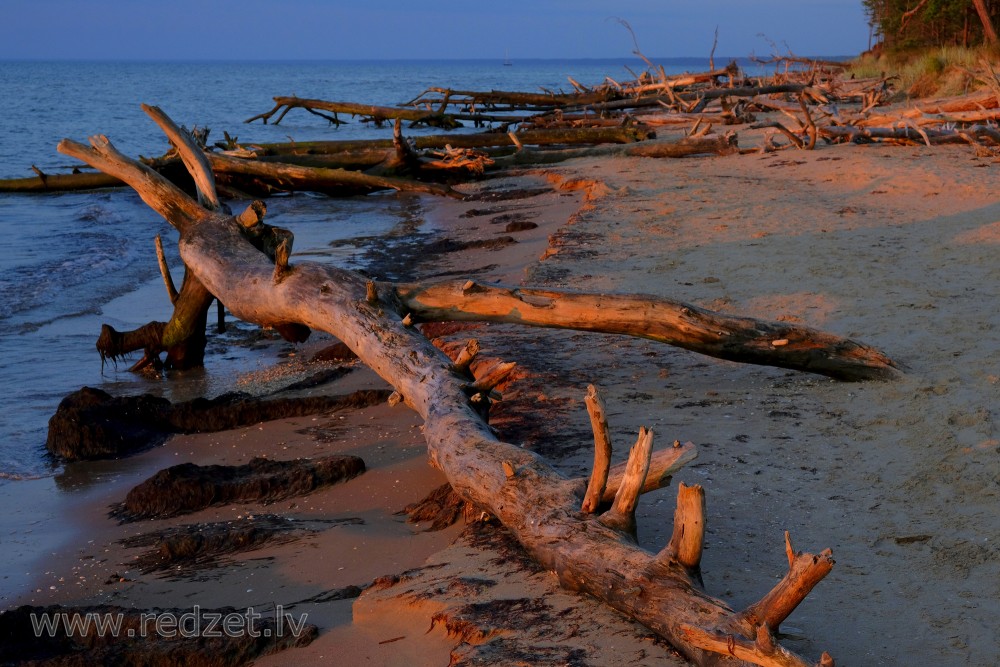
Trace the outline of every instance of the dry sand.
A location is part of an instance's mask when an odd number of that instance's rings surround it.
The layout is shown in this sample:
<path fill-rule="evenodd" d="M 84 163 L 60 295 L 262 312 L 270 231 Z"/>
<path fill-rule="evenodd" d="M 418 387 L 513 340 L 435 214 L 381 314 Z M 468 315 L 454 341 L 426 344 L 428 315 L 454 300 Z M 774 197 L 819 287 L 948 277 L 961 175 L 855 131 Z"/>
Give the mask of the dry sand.
<path fill-rule="evenodd" d="M 720 361 L 650 342 L 610 336 L 482 324 L 451 338 L 479 337 L 485 354 L 520 362 L 525 370 L 506 392 L 494 422 L 504 437 L 542 452 L 569 474 L 585 474 L 592 441 L 582 398 L 590 381 L 603 388 L 619 459 L 640 425 L 652 426 L 662 444 L 677 439 L 696 442 L 701 455 L 676 478 L 706 487 L 709 526 L 703 569 L 706 591 L 740 608 L 760 598 L 785 573 L 783 530 L 804 551 L 832 548 L 837 565 L 782 628 L 785 646 L 814 659 L 825 649 L 842 665 L 991 665 L 1000 663 L 1000 439 L 993 422 L 1000 391 L 1000 346 L 996 345 L 1000 207 L 993 198 L 1000 165 L 961 147 L 820 146 L 817 150 L 678 160 L 588 159 L 483 182 L 479 191 L 544 186 L 553 191 L 528 199 L 435 202 L 434 219 L 451 238 L 478 239 L 499 237 L 512 216 L 539 224 L 503 249 L 452 253 L 420 268 L 424 276 L 443 273 L 582 290 L 657 294 L 736 314 L 799 322 L 876 345 L 907 367 L 897 382 L 848 384 L 790 371 Z M 257 664 L 509 664 L 519 655 L 525 664 L 682 664 L 662 642 L 593 601 L 557 591 L 551 574 L 537 571 L 491 530 L 426 532 L 391 514 L 444 481 L 427 463 L 417 419 L 402 406 L 274 422 L 224 434 L 179 437 L 137 458 L 79 512 L 86 534 L 54 559 L 25 602 L 112 602 L 140 607 L 298 604 L 322 630 L 314 644 L 267 658 Z M 164 522 L 118 526 L 104 517 L 105 506 L 154 470 L 179 461 L 243 463 L 256 453 L 283 459 L 337 452 L 359 454 L 370 470 L 351 482 L 270 507 L 228 506 Z M 233 558 L 219 567 L 166 579 L 128 569 L 136 553 L 115 544 L 119 538 L 168 524 L 225 519 L 262 511 L 308 517 L 364 519 Z M 657 551 L 670 535 L 674 491 L 667 488 L 644 497 L 638 512 L 641 543 Z M 355 600 L 301 602 L 327 591 L 368 582 L 390 574 Z M 381 383 L 362 370 L 330 390 Z M 742 146 L 759 144 L 760 136 L 741 131 Z M 489 601 L 491 614 L 471 613 Z"/>

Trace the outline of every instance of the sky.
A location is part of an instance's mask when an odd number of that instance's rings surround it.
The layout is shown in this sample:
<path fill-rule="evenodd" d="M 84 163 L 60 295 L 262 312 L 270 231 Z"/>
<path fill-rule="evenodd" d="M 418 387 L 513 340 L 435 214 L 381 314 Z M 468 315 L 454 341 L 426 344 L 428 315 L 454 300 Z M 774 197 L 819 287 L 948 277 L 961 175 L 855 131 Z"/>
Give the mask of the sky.
<path fill-rule="evenodd" d="M 861 0 L 463 0 L 175 0 L 0 0 L 0 59 L 203 60 L 497 58 L 509 52 L 511 58 L 627 58 L 637 46 L 619 18 L 630 24 L 640 51 L 648 57 L 708 56 L 718 29 L 717 57 L 786 55 L 811 56 L 855 55 L 869 47 L 869 29 Z"/>

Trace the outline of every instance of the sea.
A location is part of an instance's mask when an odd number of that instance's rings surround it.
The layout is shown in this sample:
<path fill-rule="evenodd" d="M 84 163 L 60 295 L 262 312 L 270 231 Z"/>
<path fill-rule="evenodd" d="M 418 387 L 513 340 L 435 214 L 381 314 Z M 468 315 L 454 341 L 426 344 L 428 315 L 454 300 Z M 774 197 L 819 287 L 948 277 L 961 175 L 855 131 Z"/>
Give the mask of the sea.
<path fill-rule="evenodd" d="M 126 188 L 65 193 L 0 194 L 0 390 L 0 547 L 7 564 L 0 566 L 0 600 L 8 599 L 33 576 L 28 563 L 46 553 L 54 553 L 69 533 L 57 516 L 72 505 L 85 474 L 66 475 L 67 465 L 46 453 L 47 423 L 64 396 L 87 385 L 118 395 L 152 393 L 177 400 L 197 395 L 214 396 L 237 387 L 241 378 L 281 359 L 226 344 L 225 335 L 211 333 L 204 370 L 140 375 L 129 371 L 130 361 L 103 364 L 95 346 L 102 322 L 126 331 L 152 320 L 167 321 L 171 309 L 157 269 L 153 238 L 161 234 L 178 285 L 181 275 L 174 230 Z M 32 177 L 34 167 L 46 173 L 66 173 L 81 164 L 55 151 L 63 137 L 85 142 L 92 135 L 105 134 L 121 152 L 133 156 L 160 156 L 169 148 L 164 136 L 140 108 L 141 102 L 159 106 L 180 125 L 209 129 L 209 144 L 228 134 L 242 143 L 390 137 L 391 127 L 377 128 L 355 120 L 339 127 L 303 110 L 293 110 L 277 125 L 243 121 L 272 108 L 274 95 L 391 106 L 407 102 L 433 86 L 464 90 L 573 91 L 569 79 L 592 87 L 610 78 L 626 81 L 645 69 L 643 61 L 627 57 L 607 60 L 338 61 L 280 62 L 93 62 L 0 61 L 0 178 Z M 411 232 L 423 223 L 423 200 L 388 193 L 343 199 L 298 192 L 268 200 L 268 220 L 296 233 L 295 254 L 352 268 L 364 266 L 364 242 L 345 243 L 351 239 L 386 238 Z M 707 58 L 653 60 L 669 73 L 707 71 Z M 405 129 L 411 135 L 442 130 Z"/>

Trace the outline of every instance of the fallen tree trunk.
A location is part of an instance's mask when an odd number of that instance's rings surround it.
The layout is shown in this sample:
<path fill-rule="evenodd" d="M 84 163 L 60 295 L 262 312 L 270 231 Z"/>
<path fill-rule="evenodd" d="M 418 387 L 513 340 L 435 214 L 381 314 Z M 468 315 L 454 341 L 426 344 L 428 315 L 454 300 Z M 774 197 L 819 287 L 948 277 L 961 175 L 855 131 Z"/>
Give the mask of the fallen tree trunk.
<path fill-rule="evenodd" d="M 408 191 L 462 199 L 463 194 L 446 185 L 418 181 L 411 179 L 374 175 L 343 169 L 331 169 L 320 167 L 310 167 L 280 163 L 265 163 L 212 153 L 205 153 L 213 171 L 220 175 L 257 179 L 263 184 L 282 190 L 302 190 L 341 193 L 346 190 L 366 193 L 381 190 Z M 254 187 L 243 182 L 244 187 Z"/>
<path fill-rule="evenodd" d="M 899 127 L 857 127 L 849 126 L 826 126 L 818 129 L 819 135 L 831 141 L 846 141 L 858 143 L 868 143 L 879 141 L 909 145 L 976 144 L 981 138 L 995 144 L 1000 144 L 1000 132 L 994 127 L 983 125 L 976 125 L 963 129 L 944 129 L 924 128 L 916 125 Z"/>
<path fill-rule="evenodd" d="M 294 96 L 279 96 L 273 98 L 276 104 L 272 110 L 246 119 L 245 123 L 261 120 L 266 124 L 277 112 L 282 111 L 273 122 L 276 126 L 292 108 L 302 108 L 313 111 L 320 110 L 336 114 L 340 113 L 368 118 L 377 123 L 398 119 L 426 125 L 448 128 L 461 127 L 461 123 L 452 115 L 424 110 L 398 108 L 342 102 L 331 102 L 322 100 L 298 98 Z M 324 117 L 333 122 L 339 122 L 336 118 Z"/>
<path fill-rule="evenodd" d="M 560 290 L 513 287 L 460 280 L 427 285 L 398 285 L 394 293 L 415 321 L 488 321 L 631 335 L 666 343 L 722 359 L 794 369 L 851 381 L 897 378 L 900 374 L 893 361 L 878 350 L 866 345 L 798 325 L 721 314 L 686 303 L 652 296 L 577 293 Z"/>
<path fill-rule="evenodd" d="M 707 89 L 699 91 L 688 91 L 676 93 L 671 96 L 664 95 L 644 96 L 639 98 L 616 100 L 608 102 L 568 108 L 567 111 L 582 111 L 586 109 L 600 112 L 636 108 L 661 106 L 665 104 L 669 105 L 676 100 L 680 100 L 704 104 L 708 101 L 725 97 L 754 97 L 762 95 L 785 93 L 800 93 L 809 87 L 804 84 L 776 84 L 761 86 L 745 86 L 729 88 L 724 87 Z"/>
<path fill-rule="evenodd" d="M 211 291 L 221 296 L 236 316 L 259 323 L 294 322 L 328 331 L 346 343 L 372 369 L 391 384 L 406 403 L 423 418 L 430 457 L 460 495 L 498 517 L 541 564 L 558 575 L 565 587 L 590 593 L 651 628 L 699 665 L 810 665 L 777 644 L 772 633 L 834 564 L 828 551 L 816 556 L 794 553 L 789 545 L 789 571 L 785 578 L 758 603 L 739 613 L 700 591 L 695 581 L 699 544 L 691 544 L 704 522 L 701 502 L 682 502 L 676 515 L 674 537 L 658 555 L 638 548 L 632 530 L 635 506 L 645 483 L 652 458 L 652 433 L 642 428 L 610 510 L 600 515 L 580 513 L 587 481 L 566 479 L 530 451 L 498 440 L 470 403 L 489 394 L 497 380 L 494 372 L 471 383 L 466 375 L 405 320 L 391 290 L 348 271 L 314 263 L 287 264 L 287 255 L 277 255 L 274 264 L 245 238 L 241 225 L 234 218 L 202 209 L 177 189 L 146 174 L 141 166 L 118 153 L 104 137 L 94 137 L 90 147 L 63 139 L 58 150 L 127 181 L 146 202 L 179 229 L 181 256 Z M 698 486 L 687 492 L 702 497 Z M 675 448 L 679 459 L 685 448 Z"/>
<path fill-rule="evenodd" d="M 522 131 L 514 133 L 521 144 L 538 146 L 619 143 L 624 144 L 638 142 L 650 139 L 654 136 L 649 128 L 629 126 L 608 128 L 580 128 L 548 130 L 544 129 Z M 247 144 L 246 148 L 251 151 L 259 158 L 266 156 L 307 155 L 327 155 L 361 153 L 372 151 L 393 149 L 393 139 L 377 139 L 360 141 L 323 141 L 279 143 Z M 440 149 L 450 146 L 454 148 L 491 148 L 512 147 L 516 145 L 507 133 L 485 133 L 419 136 L 409 137 L 408 140 L 416 150 Z"/>
<path fill-rule="evenodd" d="M 508 156 L 494 158 L 494 168 L 501 168 L 513 165 L 544 164 L 552 164 L 576 158 L 621 156 L 655 158 L 678 158 L 710 154 L 725 155 L 739 152 L 737 136 L 734 132 L 725 134 L 700 137 L 688 137 L 678 140 L 659 140 L 626 145 L 598 146 L 544 151 L 525 149 Z"/>

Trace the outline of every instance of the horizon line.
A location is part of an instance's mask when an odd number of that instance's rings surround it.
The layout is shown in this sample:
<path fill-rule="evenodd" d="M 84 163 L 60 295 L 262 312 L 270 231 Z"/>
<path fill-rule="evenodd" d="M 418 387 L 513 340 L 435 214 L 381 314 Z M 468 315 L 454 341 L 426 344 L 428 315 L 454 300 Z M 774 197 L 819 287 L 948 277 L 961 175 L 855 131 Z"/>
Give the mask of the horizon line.
<path fill-rule="evenodd" d="M 253 58 L 246 59 L 205 57 L 201 58 L 148 58 L 90 57 L 86 58 L 0 57 L 0 63 L 33 62 L 60 63 L 259 63 L 327 63 L 334 62 L 357 63 L 386 62 L 505 62 L 503 57 L 486 57 L 478 56 L 473 58 L 453 57 L 434 57 L 414 58 L 404 57 L 388 58 L 384 57 L 372 58 Z M 715 62 L 746 61 L 754 62 L 758 58 L 766 63 L 784 58 L 841 61 L 856 58 L 859 54 L 817 55 L 802 56 L 794 55 L 772 55 L 764 57 L 751 54 L 742 56 L 714 56 Z M 603 61 L 616 60 L 645 63 L 644 59 L 633 55 L 623 57 L 615 56 L 561 57 L 532 57 L 510 58 L 510 62 L 554 62 L 577 61 Z M 708 61 L 714 58 L 707 56 L 654 56 L 645 58 L 655 64 L 658 61 Z"/>

